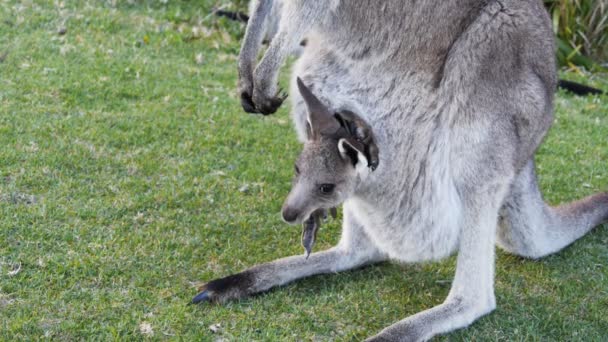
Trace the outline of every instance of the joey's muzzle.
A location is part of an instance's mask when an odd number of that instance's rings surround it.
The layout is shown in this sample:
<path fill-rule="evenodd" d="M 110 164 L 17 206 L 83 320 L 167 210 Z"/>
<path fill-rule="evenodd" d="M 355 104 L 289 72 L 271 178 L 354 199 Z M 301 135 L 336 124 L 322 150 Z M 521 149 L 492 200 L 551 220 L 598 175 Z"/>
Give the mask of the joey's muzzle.
<path fill-rule="evenodd" d="M 282 217 L 285 222 L 291 224 L 296 224 L 300 215 L 299 211 L 287 205 L 284 205 L 282 209 Z"/>
<path fill-rule="evenodd" d="M 300 184 L 295 184 L 288 195 L 283 204 L 281 212 L 282 217 L 285 222 L 289 224 L 297 224 L 302 223 L 307 218 L 310 202 L 309 198 L 308 193 L 305 188 Z"/>

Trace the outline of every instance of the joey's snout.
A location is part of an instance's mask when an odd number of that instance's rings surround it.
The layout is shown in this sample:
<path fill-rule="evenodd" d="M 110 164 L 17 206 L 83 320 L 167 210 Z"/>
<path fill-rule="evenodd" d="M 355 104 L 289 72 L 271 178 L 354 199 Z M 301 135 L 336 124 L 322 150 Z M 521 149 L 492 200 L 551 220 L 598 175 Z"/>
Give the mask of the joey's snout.
<path fill-rule="evenodd" d="M 305 219 L 306 212 L 309 201 L 308 202 L 308 197 L 301 184 L 296 183 L 292 187 L 283 204 L 281 211 L 281 215 L 284 221 L 289 224 L 293 225 L 301 223 Z"/>
<path fill-rule="evenodd" d="M 308 217 L 304 217 L 310 214 L 309 210 L 310 202 L 303 192 L 301 187 L 295 186 L 290 192 L 285 201 L 282 207 L 281 214 L 284 221 L 289 224 L 300 224 Z"/>
<path fill-rule="evenodd" d="M 298 218 L 300 215 L 300 211 L 295 209 L 294 208 L 287 205 L 287 202 L 282 208 L 282 217 L 285 222 L 291 224 L 297 224 L 298 222 Z"/>

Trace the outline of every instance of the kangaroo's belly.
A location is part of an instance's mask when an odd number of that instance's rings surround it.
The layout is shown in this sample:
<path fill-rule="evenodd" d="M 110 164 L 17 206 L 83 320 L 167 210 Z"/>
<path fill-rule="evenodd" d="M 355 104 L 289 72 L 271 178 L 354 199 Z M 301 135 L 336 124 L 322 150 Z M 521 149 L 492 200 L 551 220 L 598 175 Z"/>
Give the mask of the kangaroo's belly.
<path fill-rule="evenodd" d="M 365 203 L 353 200 L 344 205 L 349 205 L 351 211 L 358 221 L 363 225 L 366 232 L 377 248 L 392 259 L 404 262 L 417 262 L 441 259 L 450 255 L 457 250 L 460 232 L 459 213 L 457 209 L 449 207 L 449 203 L 435 203 L 436 207 L 427 206 L 423 208 L 413 209 L 407 212 L 401 212 L 389 210 L 384 211 L 373 208 Z"/>
<path fill-rule="evenodd" d="M 387 254 L 390 258 L 404 262 L 415 262 L 440 259 L 450 255 L 457 250 L 461 228 L 461 215 L 463 207 L 450 171 L 449 159 L 446 155 L 450 150 L 443 151 L 438 147 L 430 149 L 436 151 L 419 160 L 409 160 L 414 164 L 425 165 L 421 168 L 413 167 L 400 174 L 397 169 L 391 168 L 401 182 L 375 182 L 376 191 L 366 191 L 345 203 L 378 249 Z M 385 179 L 384 175 L 379 175 L 380 179 Z"/>

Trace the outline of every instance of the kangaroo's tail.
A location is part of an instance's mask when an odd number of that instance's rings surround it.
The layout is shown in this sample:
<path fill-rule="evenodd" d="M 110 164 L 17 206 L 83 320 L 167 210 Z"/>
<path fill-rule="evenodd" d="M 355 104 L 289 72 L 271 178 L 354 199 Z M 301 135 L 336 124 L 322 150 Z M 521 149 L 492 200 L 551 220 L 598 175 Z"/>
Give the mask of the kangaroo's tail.
<path fill-rule="evenodd" d="M 214 10 L 214 14 L 221 17 L 225 17 L 231 20 L 247 23 L 249 19 L 248 15 L 242 12 L 234 11 L 216 10 L 215 12 Z"/>
<path fill-rule="evenodd" d="M 565 80 L 559 80 L 558 87 L 573 93 L 577 95 L 596 95 L 605 94 L 605 92 L 599 89 L 595 88 L 589 86 L 574 82 Z"/>

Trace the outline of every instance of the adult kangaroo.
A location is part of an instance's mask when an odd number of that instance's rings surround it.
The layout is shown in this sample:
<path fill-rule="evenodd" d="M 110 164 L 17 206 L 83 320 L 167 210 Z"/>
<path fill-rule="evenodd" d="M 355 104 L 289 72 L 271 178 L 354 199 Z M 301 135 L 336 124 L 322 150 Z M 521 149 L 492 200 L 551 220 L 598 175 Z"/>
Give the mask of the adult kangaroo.
<path fill-rule="evenodd" d="M 533 156 L 553 120 L 553 96 L 557 83 L 551 22 L 540 0 L 385 0 L 330 0 L 326 1 L 294 0 L 283 2 L 280 27 L 260 62 L 254 69 L 263 34 L 263 26 L 273 1 L 257 1 L 248 25 L 239 60 L 239 90 L 245 111 L 272 114 L 285 98 L 277 93 L 277 75 L 285 58 L 304 36 L 311 38 L 294 68 L 291 89 L 294 125 L 305 146 L 296 164 L 296 177 L 281 212 L 287 223 L 302 223 L 315 213 L 343 204 L 344 219 L 340 243 L 329 250 L 275 260 L 205 284 L 192 302 L 210 301 L 219 302 L 248 296 L 314 274 L 335 272 L 389 259 L 404 262 L 436 260 L 458 252 L 456 271 L 450 292 L 444 303 L 389 326 L 368 341 L 419 341 L 466 326 L 496 308 L 494 289 L 494 245 L 522 257 L 537 258 L 559 251 L 608 218 L 608 196 L 606 192 L 553 208 L 543 202 L 536 179 Z"/>

